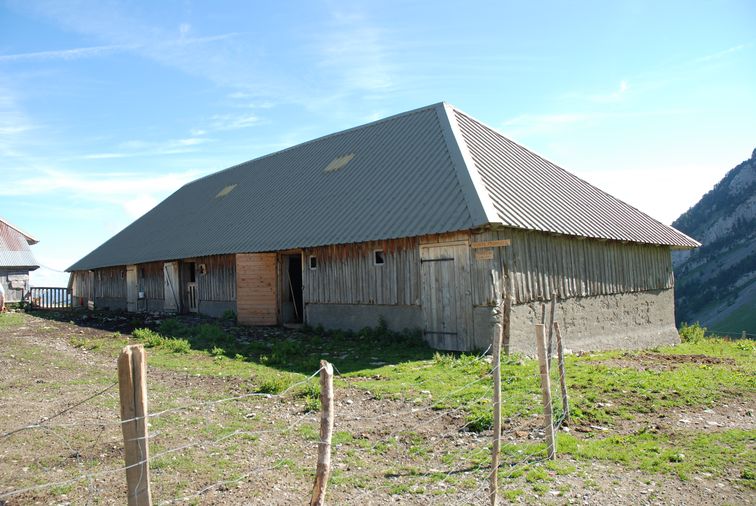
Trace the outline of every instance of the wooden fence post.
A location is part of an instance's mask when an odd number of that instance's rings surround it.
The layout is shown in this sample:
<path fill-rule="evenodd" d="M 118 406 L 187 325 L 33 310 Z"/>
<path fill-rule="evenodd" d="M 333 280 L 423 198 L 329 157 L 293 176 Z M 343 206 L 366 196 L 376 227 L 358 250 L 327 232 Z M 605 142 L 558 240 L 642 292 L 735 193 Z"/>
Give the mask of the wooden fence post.
<path fill-rule="evenodd" d="M 495 506 L 498 502 L 498 474 L 501 439 L 501 369 L 500 371 L 502 347 L 506 342 L 507 347 L 510 339 L 511 315 L 513 300 L 513 293 L 512 284 L 508 283 L 506 293 L 503 299 L 500 289 L 500 285 L 495 270 L 491 272 L 496 304 L 492 312 L 492 321 L 494 329 L 492 347 L 493 402 L 493 438 L 491 472 L 489 478 L 490 483 L 489 490 L 490 505 Z"/>
<path fill-rule="evenodd" d="M 549 363 L 549 368 L 551 368 L 551 363 L 553 355 L 553 325 L 555 321 L 555 315 L 557 300 L 557 291 L 552 292 L 550 314 L 550 319 L 549 323 L 547 355 Z"/>
<path fill-rule="evenodd" d="M 147 417 L 146 360 L 143 345 L 129 345 L 124 348 L 118 360 L 118 370 L 122 428 L 124 440 L 126 472 L 128 492 L 127 497 L 129 506 L 152 506 L 150 486 Z"/>
<path fill-rule="evenodd" d="M 552 401 L 551 397 L 549 371 L 547 358 L 546 356 L 545 329 L 543 324 L 536 324 L 536 344 L 539 364 L 545 421 L 545 432 L 548 455 L 548 459 L 553 460 L 556 458 L 556 448 L 553 421 Z"/>
<path fill-rule="evenodd" d="M 489 479 L 489 492 L 490 504 L 494 506 L 498 505 L 498 474 L 501 438 L 501 373 L 500 368 L 501 350 L 504 322 L 504 303 L 501 296 L 499 280 L 494 269 L 491 274 L 495 295 L 495 306 L 492 312 L 493 333 L 492 340 L 492 364 L 493 386 L 493 436 L 492 445 L 491 468 Z"/>
<path fill-rule="evenodd" d="M 321 506 L 325 504 L 325 498 L 327 483 L 331 468 L 331 442 L 334 422 L 333 365 L 321 359 L 320 384 L 321 417 L 320 432 L 320 441 L 318 447 L 318 458 L 316 474 L 310 506 Z"/>
<path fill-rule="evenodd" d="M 559 324 L 556 320 L 553 324 L 554 331 L 556 338 L 556 342 L 558 358 L 558 368 L 560 380 L 560 385 L 562 401 L 562 405 L 564 420 L 569 422 L 570 418 L 570 413 L 566 382 L 566 373 L 564 359 L 564 348 Z"/>

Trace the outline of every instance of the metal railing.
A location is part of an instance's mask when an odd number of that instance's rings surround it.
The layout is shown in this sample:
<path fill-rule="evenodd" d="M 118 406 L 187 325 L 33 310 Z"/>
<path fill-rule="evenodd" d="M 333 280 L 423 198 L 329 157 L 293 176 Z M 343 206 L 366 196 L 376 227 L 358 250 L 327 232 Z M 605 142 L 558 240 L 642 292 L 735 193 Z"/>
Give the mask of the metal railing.
<path fill-rule="evenodd" d="M 72 308 L 72 302 L 71 289 L 64 287 L 32 287 L 27 295 L 26 300 L 33 309 L 68 309 Z"/>

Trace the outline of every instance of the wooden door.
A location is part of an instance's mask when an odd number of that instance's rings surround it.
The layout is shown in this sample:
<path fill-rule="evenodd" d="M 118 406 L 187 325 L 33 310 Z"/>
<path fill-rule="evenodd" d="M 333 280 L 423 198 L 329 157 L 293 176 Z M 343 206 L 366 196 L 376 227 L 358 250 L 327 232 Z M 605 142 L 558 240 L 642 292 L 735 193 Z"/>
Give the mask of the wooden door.
<path fill-rule="evenodd" d="M 237 318 L 239 323 L 250 325 L 274 325 L 278 324 L 277 301 L 277 253 L 257 253 L 253 254 L 236 254 L 237 295 Z"/>
<path fill-rule="evenodd" d="M 180 299 L 181 295 L 179 283 L 179 268 L 177 260 L 176 262 L 168 262 L 164 263 L 164 312 L 169 313 L 177 313 L 180 308 Z"/>
<path fill-rule="evenodd" d="M 465 243 L 449 243 L 443 244 L 422 245 L 420 251 L 421 255 L 422 277 L 421 297 L 424 325 L 424 337 L 434 348 L 450 350 L 467 350 L 472 342 L 472 311 L 471 282 L 469 264 L 469 246 Z"/>
<path fill-rule="evenodd" d="M 128 265 L 126 271 L 127 305 L 127 312 L 137 312 L 138 306 L 138 290 L 137 269 L 137 265 Z"/>
<path fill-rule="evenodd" d="M 189 312 L 198 313 L 198 287 L 196 282 L 187 282 L 187 307 Z"/>

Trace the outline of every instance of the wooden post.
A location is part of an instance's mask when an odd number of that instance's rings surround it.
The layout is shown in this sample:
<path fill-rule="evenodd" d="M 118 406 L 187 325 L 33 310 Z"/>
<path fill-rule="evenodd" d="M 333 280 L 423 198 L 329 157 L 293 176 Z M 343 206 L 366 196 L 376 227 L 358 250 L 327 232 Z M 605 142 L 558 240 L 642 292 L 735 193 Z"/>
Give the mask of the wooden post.
<path fill-rule="evenodd" d="M 492 338 L 492 364 L 493 386 L 493 432 L 491 466 L 489 481 L 489 496 L 491 505 L 496 506 L 498 502 L 498 474 L 501 438 L 501 373 L 500 369 L 501 357 L 501 348 L 503 333 L 504 321 L 503 301 L 501 296 L 499 280 L 494 269 L 491 274 L 495 295 L 495 306 L 492 312 L 492 321 L 494 330 Z"/>
<path fill-rule="evenodd" d="M 512 283 L 507 283 L 508 288 L 503 298 L 500 289 L 500 284 L 496 272 L 492 269 L 491 274 L 495 295 L 495 306 L 492 312 L 492 321 L 494 329 L 492 347 L 493 402 L 493 438 L 491 472 L 489 478 L 490 484 L 489 491 L 490 505 L 495 506 L 498 502 L 498 474 L 501 439 L 501 372 L 500 368 L 502 347 L 505 342 L 508 346 L 510 335 L 511 312 L 513 303 L 513 292 Z"/>
<path fill-rule="evenodd" d="M 552 294 L 551 301 L 550 316 L 548 336 L 548 342 L 547 355 L 549 363 L 549 369 L 551 369 L 553 353 L 553 325 L 555 321 L 555 315 L 557 300 L 557 293 L 555 290 Z"/>
<path fill-rule="evenodd" d="M 327 483 L 331 468 L 331 442 L 334 422 L 333 365 L 321 359 L 320 384 L 321 417 L 320 434 L 320 441 L 318 447 L 318 458 L 316 474 L 310 506 L 321 506 L 325 504 L 325 498 Z"/>
<path fill-rule="evenodd" d="M 553 460 L 556 458 L 556 448 L 553 424 L 553 419 L 552 404 L 548 364 L 545 347 L 545 329 L 543 324 L 536 324 L 536 344 L 539 364 L 545 421 L 545 431 L 548 455 L 548 459 Z"/>
<path fill-rule="evenodd" d="M 558 368 L 560 380 L 560 385 L 562 400 L 562 407 L 565 421 L 570 421 L 570 413 L 566 382 L 566 374 L 564 360 L 564 348 L 559 323 L 560 322 L 553 322 L 553 327 L 556 338 L 556 343 L 558 358 Z"/>
<path fill-rule="evenodd" d="M 122 428 L 124 440 L 126 472 L 128 492 L 127 497 L 129 506 L 152 506 L 150 486 L 147 417 L 146 360 L 143 345 L 129 345 L 124 348 L 118 360 L 118 370 Z"/>
<path fill-rule="evenodd" d="M 743 330 L 742 333 L 741 337 L 744 341 L 747 337 L 747 333 L 746 330 Z"/>
<path fill-rule="evenodd" d="M 504 303 L 502 330 L 503 331 L 502 344 L 503 352 L 508 355 L 510 352 L 511 326 L 511 319 L 512 311 L 515 301 L 514 278 L 510 275 L 506 276 L 507 288 L 505 295 L 505 305 Z"/>

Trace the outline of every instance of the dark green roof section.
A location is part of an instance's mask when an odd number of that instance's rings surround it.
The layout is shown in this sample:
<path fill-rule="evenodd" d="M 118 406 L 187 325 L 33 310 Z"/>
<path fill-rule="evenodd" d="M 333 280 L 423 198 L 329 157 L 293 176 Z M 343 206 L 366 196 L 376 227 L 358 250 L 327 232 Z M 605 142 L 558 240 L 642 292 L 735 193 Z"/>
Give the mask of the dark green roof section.
<path fill-rule="evenodd" d="M 463 230 L 486 223 L 478 202 L 468 203 L 469 193 L 464 192 L 466 168 L 455 167 L 439 116 L 446 113 L 442 104 L 437 104 L 321 138 L 220 171 L 187 184 L 125 229 L 70 267 L 70 271 L 227 253 L 275 251 L 286 249 L 387 239 Z"/>

